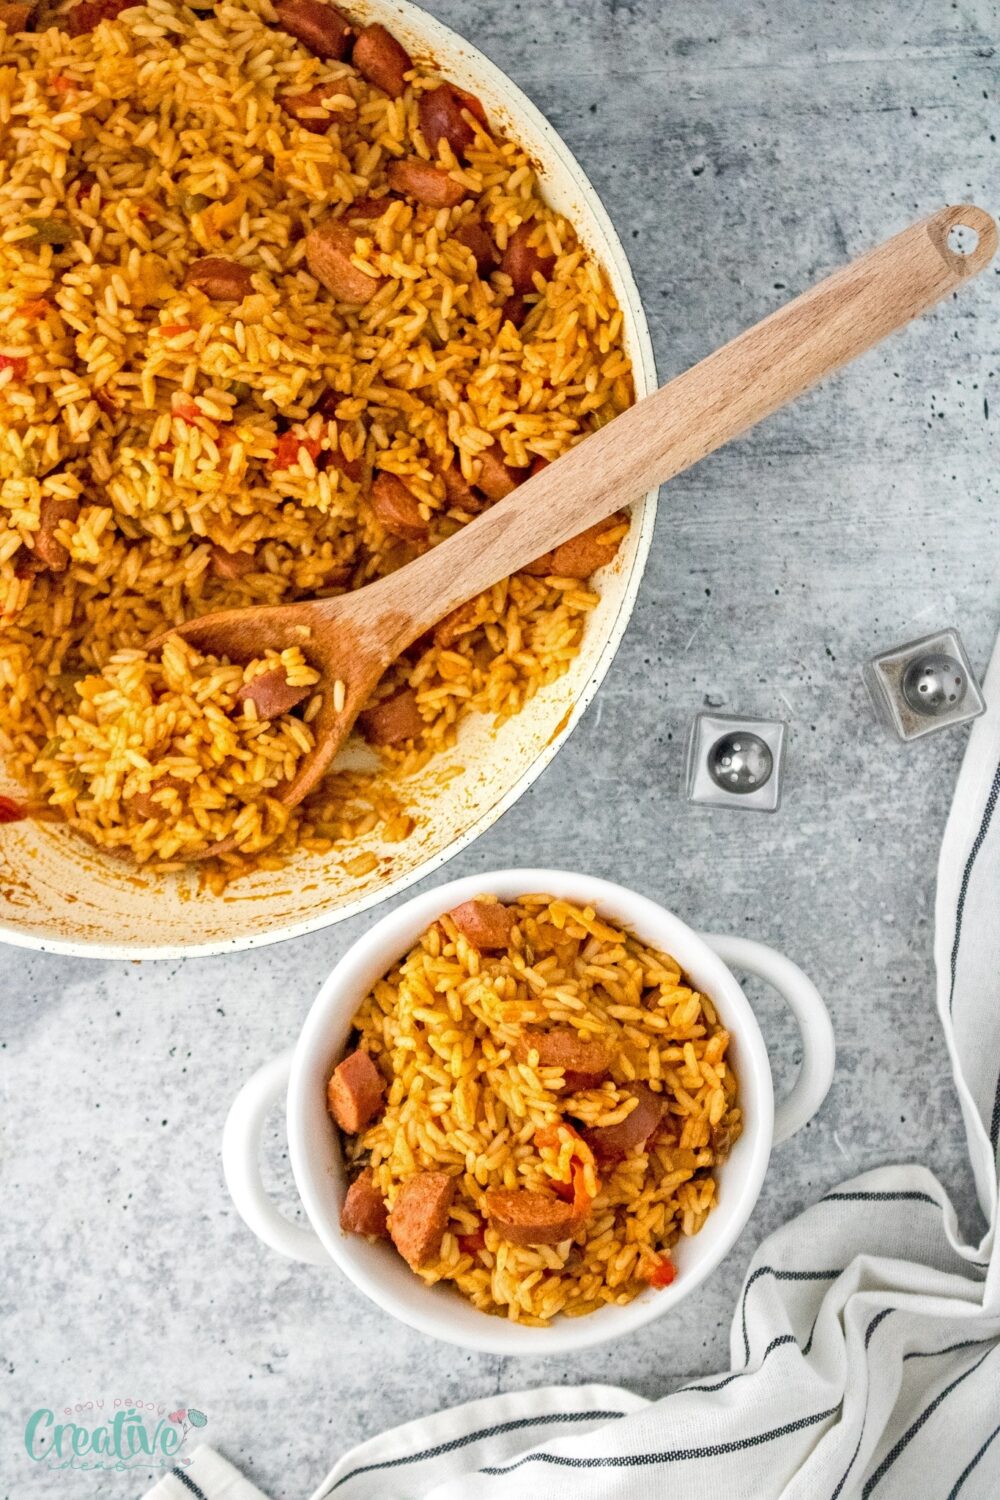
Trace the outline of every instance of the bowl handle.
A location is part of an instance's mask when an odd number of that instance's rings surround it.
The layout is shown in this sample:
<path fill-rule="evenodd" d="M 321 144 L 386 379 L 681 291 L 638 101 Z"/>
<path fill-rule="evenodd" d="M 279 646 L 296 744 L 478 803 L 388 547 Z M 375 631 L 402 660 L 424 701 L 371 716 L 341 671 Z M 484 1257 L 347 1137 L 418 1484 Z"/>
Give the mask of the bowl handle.
<path fill-rule="evenodd" d="M 819 992 L 802 970 L 789 959 L 768 946 L 750 939 L 713 934 L 702 934 L 703 939 L 728 966 L 746 971 L 770 984 L 783 998 L 795 1017 L 801 1034 L 803 1051 L 798 1077 L 786 1097 L 776 1103 L 773 1140 L 776 1145 L 786 1141 L 813 1117 L 825 1098 L 833 1077 L 835 1057 L 835 1044 L 831 1020 Z"/>
<path fill-rule="evenodd" d="M 313 1264 L 330 1264 L 330 1258 L 312 1227 L 294 1224 L 278 1211 L 266 1193 L 259 1168 L 260 1139 L 266 1118 L 278 1099 L 287 1093 L 293 1054 L 290 1050 L 260 1068 L 241 1088 L 230 1109 L 223 1131 L 222 1156 L 225 1178 L 231 1197 L 242 1219 L 257 1236 L 271 1247 L 289 1258 Z"/>

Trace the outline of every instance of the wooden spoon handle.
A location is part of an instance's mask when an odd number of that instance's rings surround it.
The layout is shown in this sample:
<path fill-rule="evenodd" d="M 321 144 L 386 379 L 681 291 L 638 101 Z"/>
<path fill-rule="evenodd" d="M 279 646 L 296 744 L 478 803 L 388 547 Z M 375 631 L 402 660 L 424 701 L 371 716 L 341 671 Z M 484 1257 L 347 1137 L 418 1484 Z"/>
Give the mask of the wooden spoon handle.
<path fill-rule="evenodd" d="M 861 256 L 740 335 L 582 442 L 471 524 L 385 582 L 392 589 L 392 620 L 386 620 L 390 648 L 400 649 L 458 605 L 692 465 L 934 305 L 986 266 L 997 248 L 997 226 L 979 207 L 963 205 L 944 208 Z M 964 255 L 949 246 L 949 234 L 960 225 L 975 233 L 976 246 Z M 382 583 L 365 589 L 376 612 Z"/>

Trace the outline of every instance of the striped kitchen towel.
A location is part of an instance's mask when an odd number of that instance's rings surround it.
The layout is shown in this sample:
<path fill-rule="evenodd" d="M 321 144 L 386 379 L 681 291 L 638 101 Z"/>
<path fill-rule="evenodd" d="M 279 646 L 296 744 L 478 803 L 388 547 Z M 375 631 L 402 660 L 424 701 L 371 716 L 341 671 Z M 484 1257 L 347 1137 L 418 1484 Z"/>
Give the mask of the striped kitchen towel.
<path fill-rule="evenodd" d="M 645 1500 L 667 1495 L 700 1500 L 1000 1500 L 1000 1246 L 997 1239 L 1000 1102 L 1000 645 L 984 686 L 989 707 L 970 737 L 940 857 L 936 916 L 937 1004 L 963 1115 L 986 1232 L 975 1246 L 963 1243 L 947 1193 L 922 1166 L 883 1167 L 841 1186 L 764 1242 L 751 1263 L 731 1328 L 731 1369 L 650 1403 L 615 1389 L 553 1387 L 479 1401 L 386 1432 L 343 1456 L 314 1495 L 319 1500 Z"/>
<path fill-rule="evenodd" d="M 191 1453 L 189 1461 L 164 1475 L 145 1496 L 145 1500 L 267 1500 L 266 1496 L 215 1450 L 207 1445 L 201 1445 Z"/>

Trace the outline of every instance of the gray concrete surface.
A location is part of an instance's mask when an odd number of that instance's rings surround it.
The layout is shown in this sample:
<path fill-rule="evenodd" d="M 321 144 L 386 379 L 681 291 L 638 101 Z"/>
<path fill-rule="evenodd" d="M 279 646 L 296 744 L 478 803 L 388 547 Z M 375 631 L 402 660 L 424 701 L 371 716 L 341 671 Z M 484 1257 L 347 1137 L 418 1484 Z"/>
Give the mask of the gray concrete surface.
<path fill-rule="evenodd" d="M 840 1041 L 837 1080 L 820 1117 L 774 1157 L 757 1213 L 724 1267 L 673 1316 L 624 1344 L 532 1364 L 469 1355 L 410 1333 L 368 1305 L 339 1276 L 281 1262 L 246 1231 L 225 1196 L 217 1147 L 226 1107 L 245 1076 L 292 1040 L 320 982 L 367 918 L 259 953 L 176 964 L 107 964 L 0 950 L 3 1051 L 3 1298 L 0 1493 L 19 1498 L 138 1494 L 137 1476 L 52 1475 L 26 1461 L 20 1433 L 31 1409 L 115 1396 L 203 1409 L 210 1438 L 277 1500 L 304 1496 L 345 1446 L 433 1407 L 505 1389 L 591 1379 L 620 1382 L 651 1396 L 727 1363 L 727 1326 L 745 1265 L 761 1237 L 841 1178 L 881 1162 L 918 1158 L 941 1176 L 973 1231 L 975 1213 L 960 1121 L 934 1013 L 931 952 L 935 858 L 966 734 L 954 731 L 905 750 L 882 738 L 866 706 L 859 665 L 869 652 L 948 622 L 959 625 L 975 665 L 983 668 L 998 625 L 998 275 L 993 273 L 854 369 L 669 487 L 635 620 L 598 701 L 554 766 L 502 822 L 448 868 L 449 876 L 523 861 L 578 866 L 637 886 L 703 926 L 755 935 L 781 946 L 814 976 L 828 1000 Z M 944 202 L 969 197 L 1000 210 L 1000 16 L 990 0 L 745 0 L 432 1 L 433 11 L 478 42 L 548 113 L 597 185 L 632 257 L 666 378 L 854 253 Z M 786 717 L 791 729 L 785 804 L 774 818 L 688 807 L 677 794 L 689 718 L 704 704 Z M 758 997 L 778 1081 L 793 1076 L 797 1041 L 774 1002 Z M 274 1117 L 268 1173 L 289 1208 L 292 1199 L 280 1122 Z"/>

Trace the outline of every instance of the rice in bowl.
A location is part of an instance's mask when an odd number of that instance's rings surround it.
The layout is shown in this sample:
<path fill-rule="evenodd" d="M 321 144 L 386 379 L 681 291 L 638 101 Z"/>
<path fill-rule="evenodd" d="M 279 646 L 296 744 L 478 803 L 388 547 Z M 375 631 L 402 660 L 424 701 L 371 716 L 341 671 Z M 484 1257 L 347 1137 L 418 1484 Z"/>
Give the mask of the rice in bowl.
<path fill-rule="evenodd" d="M 394 161 L 432 158 L 421 127 L 420 100 L 441 82 L 418 63 L 397 99 L 346 62 L 319 58 L 277 25 L 270 4 L 218 4 L 211 15 L 159 0 L 71 37 L 42 6 L 29 33 L 0 43 L 9 89 L 0 110 L 0 311 L 4 324 L 0 353 L 0 750 L 26 786 L 29 811 L 64 817 L 87 838 L 164 869 L 184 853 L 166 817 L 144 818 L 131 802 L 167 773 L 148 755 L 145 686 L 133 703 L 137 725 L 115 751 L 145 757 L 135 776 L 90 777 L 76 763 L 82 685 L 173 623 L 213 609 L 336 593 L 382 576 L 466 522 L 494 496 L 630 404 L 632 390 L 619 310 L 601 269 L 580 248 L 570 224 L 545 206 L 526 151 L 465 120 L 474 141 L 458 155 L 441 140 L 435 164 L 464 194 L 451 208 L 413 201 L 388 171 Z M 611 557 L 626 527 L 623 520 L 604 528 L 588 567 L 554 557 L 487 592 L 394 666 L 378 693 L 410 732 L 368 730 L 377 750 L 368 769 L 337 767 L 303 808 L 279 817 L 269 781 L 240 802 L 239 851 L 206 871 L 212 886 L 255 864 L 275 868 L 296 848 L 318 853 L 378 828 L 388 842 L 411 832 L 404 780 L 452 741 L 463 714 L 511 715 L 572 662 L 596 598 L 588 572 Z M 334 296 L 309 270 L 305 244 L 317 226 L 355 211 L 357 273 L 380 284 L 363 305 Z M 212 839 L 223 831 L 206 816 L 221 796 L 214 746 L 161 804 Z M 510 272 L 489 266 L 479 228 L 501 262 L 521 229 L 546 268 L 529 292 L 516 293 Z M 404 484 L 413 509 L 375 503 L 379 475 Z M 373 196 L 389 207 L 369 218 Z"/>
<path fill-rule="evenodd" d="M 440 918 L 365 999 L 354 1018 L 355 1038 L 329 1082 L 329 1107 L 344 1133 L 351 1180 L 341 1222 L 347 1230 L 391 1239 L 426 1283 L 448 1282 L 480 1310 L 528 1325 L 545 1325 L 558 1315 L 581 1316 L 609 1303 L 626 1304 L 650 1286 L 668 1286 L 675 1276 L 671 1251 L 680 1237 L 698 1233 L 717 1200 L 715 1171 L 743 1130 L 737 1082 L 727 1058 L 728 1036 L 709 997 L 693 991 L 675 962 L 587 909 L 543 895 L 528 895 L 511 904 L 471 901 Z"/>

